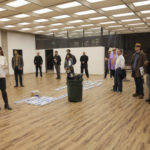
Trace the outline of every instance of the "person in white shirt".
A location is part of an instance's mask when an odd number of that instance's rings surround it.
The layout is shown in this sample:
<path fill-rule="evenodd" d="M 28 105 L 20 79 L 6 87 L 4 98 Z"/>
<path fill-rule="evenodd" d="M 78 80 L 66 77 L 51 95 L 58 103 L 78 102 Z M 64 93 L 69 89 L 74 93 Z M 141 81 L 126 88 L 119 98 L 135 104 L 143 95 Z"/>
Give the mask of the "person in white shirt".
<path fill-rule="evenodd" d="M 8 67 L 6 59 L 4 56 L 1 46 L 0 49 L 0 91 L 1 89 L 3 99 L 5 104 L 4 108 L 8 110 L 12 110 L 12 108 L 10 107 L 8 103 L 8 99 L 6 89 L 6 75 Z"/>
<path fill-rule="evenodd" d="M 122 83 L 123 80 L 122 75 L 122 69 L 124 69 L 125 65 L 125 60 L 123 55 L 122 54 L 122 50 L 119 49 L 117 52 L 118 57 L 116 61 L 115 70 L 115 75 L 114 84 L 113 91 L 116 92 L 122 92 L 123 85 L 123 81 Z"/>

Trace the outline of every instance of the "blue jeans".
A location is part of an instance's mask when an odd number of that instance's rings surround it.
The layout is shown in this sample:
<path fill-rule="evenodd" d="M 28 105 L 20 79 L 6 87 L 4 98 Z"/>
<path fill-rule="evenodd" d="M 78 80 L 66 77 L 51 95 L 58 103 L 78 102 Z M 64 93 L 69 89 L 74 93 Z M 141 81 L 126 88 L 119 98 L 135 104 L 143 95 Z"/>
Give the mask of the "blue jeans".
<path fill-rule="evenodd" d="M 141 95 L 145 96 L 144 95 L 143 86 L 143 81 L 142 77 L 137 77 L 139 78 L 135 77 L 134 77 L 136 88 L 136 94 Z"/>
<path fill-rule="evenodd" d="M 115 71 L 114 84 L 113 90 L 116 91 L 122 92 L 123 86 L 123 81 L 122 83 L 123 80 L 120 74 L 121 73 L 121 69 L 119 68 Z"/>

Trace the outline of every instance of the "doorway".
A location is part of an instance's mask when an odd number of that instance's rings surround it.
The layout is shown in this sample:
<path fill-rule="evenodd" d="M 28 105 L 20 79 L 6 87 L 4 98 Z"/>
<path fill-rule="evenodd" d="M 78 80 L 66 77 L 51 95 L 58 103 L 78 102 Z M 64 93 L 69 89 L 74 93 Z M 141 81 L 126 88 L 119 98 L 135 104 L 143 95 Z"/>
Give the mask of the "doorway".
<path fill-rule="evenodd" d="M 54 71 L 53 60 L 53 50 L 51 49 L 52 50 L 47 50 L 45 51 L 46 61 L 46 72 L 53 72 Z"/>

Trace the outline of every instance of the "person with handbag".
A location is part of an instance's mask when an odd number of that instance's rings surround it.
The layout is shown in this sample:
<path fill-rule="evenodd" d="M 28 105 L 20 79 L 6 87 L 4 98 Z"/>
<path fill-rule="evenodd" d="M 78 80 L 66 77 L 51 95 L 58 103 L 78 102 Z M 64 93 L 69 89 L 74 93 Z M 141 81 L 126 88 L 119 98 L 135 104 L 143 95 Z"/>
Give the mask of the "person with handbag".
<path fill-rule="evenodd" d="M 22 73 L 24 64 L 22 56 L 19 55 L 17 51 L 14 51 L 14 55 L 12 59 L 12 69 L 13 67 L 15 77 L 16 85 L 14 86 L 15 88 L 18 87 L 18 77 L 19 75 L 20 82 L 20 86 L 23 87 L 24 87 L 22 79 Z"/>
<path fill-rule="evenodd" d="M 4 108 L 8 110 L 12 110 L 13 109 L 9 106 L 7 93 L 6 90 L 6 75 L 8 68 L 7 60 L 6 59 L 4 55 L 1 46 L 0 49 L 0 89 L 2 93 L 2 97 L 4 102 L 5 103 Z"/>
<path fill-rule="evenodd" d="M 118 49 L 120 50 L 117 50 L 117 55 L 118 55 L 115 66 L 115 73 L 114 84 L 113 91 L 116 92 L 122 92 L 123 90 L 123 77 L 122 76 L 123 70 L 125 66 L 125 60 L 123 55 L 122 54 L 122 50 Z"/>

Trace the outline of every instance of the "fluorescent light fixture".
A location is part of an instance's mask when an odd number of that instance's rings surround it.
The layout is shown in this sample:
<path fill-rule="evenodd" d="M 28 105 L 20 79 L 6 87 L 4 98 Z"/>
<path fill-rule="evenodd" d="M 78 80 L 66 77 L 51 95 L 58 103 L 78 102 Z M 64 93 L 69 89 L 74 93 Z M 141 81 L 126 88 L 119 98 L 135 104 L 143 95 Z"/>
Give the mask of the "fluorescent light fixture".
<path fill-rule="evenodd" d="M 9 25 L 5 26 L 5 28 L 12 28 L 16 26 L 13 25 Z"/>
<path fill-rule="evenodd" d="M 42 14 L 54 11 L 52 10 L 47 8 L 43 8 L 45 9 L 42 9 L 34 11 L 33 12 L 37 14 Z"/>
<path fill-rule="evenodd" d="M 36 33 L 43 33 L 45 31 L 35 31 L 37 32 L 33 32 Z"/>
<path fill-rule="evenodd" d="M 48 31 L 58 31 L 58 29 L 51 29 Z"/>
<path fill-rule="evenodd" d="M 75 2 L 64 3 L 66 4 L 57 5 L 56 7 L 63 9 L 75 7 L 80 6 L 82 5 L 78 2 L 74 1 Z"/>
<path fill-rule="evenodd" d="M 148 19 L 150 19 L 150 17 L 145 18 Z"/>
<path fill-rule="evenodd" d="M 143 25 L 145 23 L 138 23 L 134 24 L 128 24 L 128 26 L 134 26 Z"/>
<path fill-rule="evenodd" d="M 31 28 L 22 28 L 21 31 L 26 31 L 31 30 Z"/>
<path fill-rule="evenodd" d="M 134 18 L 136 19 L 131 19 L 122 20 L 120 21 L 124 22 L 137 21 L 141 19 L 138 18 Z"/>
<path fill-rule="evenodd" d="M 86 27 L 93 26 L 93 24 L 88 24 L 84 25 L 80 25 L 83 27 Z"/>
<path fill-rule="evenodd" d="M 3 11 L 5 11 L 7 9 L 1 8 L 0 7 L 0 12 Z"/>
<path fill-rule="evenodd" d="M 144 10 L 146 11 L 141 11 L 142 14 L 145 14 L 150 13 L 150 10 Z"/>
<path fill-rule="evenodd" d="M 135 2 L 132 4 L 137 7 L 138 6 L 150 5 L 150 0 L 145 0 L 147 1 Z"/>
<path fill-rule="evenodd" d="M 47 22 L 49 20 L 47 19 L 37 19 L 39 20 L 35 20 L 35 22 Z"/>
<path fill-rule="evenodd" d="M 72 20 L 74 21 L 71 21 L 67 22 L 72 24 L 75 23 L 80 23 L 84 21 L 82 20 Z"/>
<path fill-rule="evenodd" d="M 0 18 L 0 21 L 5 22 L 10 21 L 12 19 L 4 18 Z"/>
<path fill-rule="evenodd" d="M 115 29 L 118 30 L 127 30 L 125 29 L 121 28 L 123 29 Z"/>
<path fill-rule="evenodd" d="M 113 17 L 118 17 L 131 16 L 135 14 L 132 12 L 130 13 L 117 14 L 113 15 Z"/>
<path fill-rule="evenodd" d="M 72 29 L 76 27 L 73 26 L 68 26 L 70 27 L 65 27 L 65 29 Z"/>
<path fill-rule="evenodd" d="M 108 24 L 112 24 L 117 22 L 113 21 L 110 21 L 112 22 L 105 22 L 99 23 L 103 25 Z"/>
<path fill-rule="evenodd" d="M 6 4 L 6 5 L 17 8 L 18 7 L 19 7 L 29 4 L 30 2 L 23 0 L 15 0 L 17 1 L 13 1 L 11 2 Z"/>
<path fill-rule="evenodd" d="M 19 25 L 27 25 L 31 23 L 26 22 L 21 22 L 23 23 L 19 23 Z"/>
<path fill-rule="evenodd" d="M 96 27 L 98 28 L 91 28 L 88 30 L 100 30 L 100 27 Z"/>
<path fill-rule="evenodd" d="M 45 26 L 37 26 L 34 28 L 45 28 Z"/>
<path fill-rule="evenodd" d="M 25 18 L 30 16 L 26 14 L 18 14 L 20 15 L 16 15 L 13 17 L 18 18 Z"/>
<path fill-rule="evenodd" d="M 108 18 L 104 16 L 100 17 L 90 18 L 88 19 L 93 21 L 94 20 L 100 20 Z"/>
<path fill-rule="evenodd" d="M 116 5 L 118 6 L 106 7 L 101 9 L 104 11 L 109 11 L 123 9 L 128 7 L 125 5 Z"/>
<path fill-rule="evenodd" d="M 110 26 L 107 28 L 115 28 L 122 27 L 122 25 L 118 25 L 114 26 Z"/>
<path fill-rule="evenodd" d="M 87 11 L 83 11 L 75 13 L 77 15 L 84 15 L 96 13 L 97 12 L 93 10 L 89 10 Z"/>
<path fill-rule="evenodd" d="M 60 15 L 62 16 L 58 16 L 52 17 L 55 19 L 62 19 L 70 17 L 69 15 Z"/>
<path fill-rule="evenodd" d="M 64 24 L 61 23 L 57 23 L 55 24 L 51 24 L 51 26 L 60 26 Z"/>
<path fill-rule="evenodd" d="M 139 29 L 144 28 L 145 29 L 149 27 L 143 26 L 140 27 L 134 27 L 135 29 Z"/>
<path fill-rule="evenodd" d="M 93 3 L 105 1 L 106 0 L 86 0 L 90 3 Z"/>

